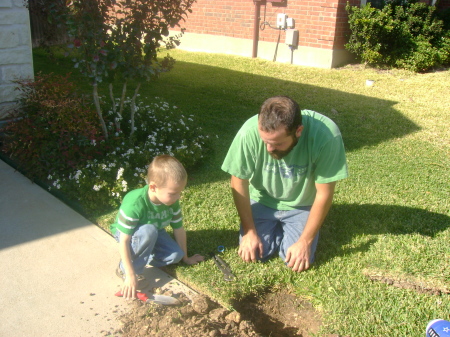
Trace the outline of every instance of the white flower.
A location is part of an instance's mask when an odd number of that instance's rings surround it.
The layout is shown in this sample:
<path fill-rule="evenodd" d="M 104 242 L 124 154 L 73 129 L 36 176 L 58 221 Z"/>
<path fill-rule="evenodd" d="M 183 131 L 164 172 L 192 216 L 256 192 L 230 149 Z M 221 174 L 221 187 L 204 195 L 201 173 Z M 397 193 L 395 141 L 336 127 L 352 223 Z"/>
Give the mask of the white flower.
<path fill-rule="evenodd" d="M 53 178 L 51 175 L 48 175 L 47 179 L 50 180 Z"/>
<path fill-rule="evenodd" d="M 121 167 L 120 169 L 119 167 L 119 171 L 118 169 L 116 180 L 118 180 L 122 177 L 124 170 L 125 169 Z"/>
<path fill-rule="evenodd" d="M 100 190 L 102 186 L 100 185 L 94 185 L 93 188 L 95 191 L 99 191 Z"/>
<path fill-rule="evenodd" d="M 77 170 L 77 171 L 74 177 L 75 180 L 79 180 L 79 178 L 82 173 L 82 171 L 81 170 Z"/>
<path fill-rule="evenodd" d="M 122 184 L 123 192 L 126 192 L 128 188 L 127 183 L 125 180 L 122 180 Z"/>

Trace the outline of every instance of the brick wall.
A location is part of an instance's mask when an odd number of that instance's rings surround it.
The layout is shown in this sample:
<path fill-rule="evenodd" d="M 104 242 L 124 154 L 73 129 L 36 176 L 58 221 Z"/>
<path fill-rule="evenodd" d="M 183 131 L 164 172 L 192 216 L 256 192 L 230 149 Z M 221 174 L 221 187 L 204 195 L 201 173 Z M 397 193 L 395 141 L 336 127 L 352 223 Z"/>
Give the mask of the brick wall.
<path fill-rule="evenodd" d="M 347 19 L 347 14 L 345 10 L 346 0 L 287 0 L 287 3 L 261 3 L 261 22 L 266 21 L 272 26 L 276 27 L 276 18 L 278 13 L 284 13 L 295 20 L 295 28 L 299 30 L 299 45 L 310 47 L 328 49 L 343 49 L 348 30 Z M 192 7 L 193 12 L 189 16 L 184 25 L 187 33 L 193 33 L 206 34 L 248 39 L 253 39 L 254 12 L 255 6 L 252 0 L 219 1 L 215 0 L 198 0 Z M 273 29 L 266 25 L 263 30 L 259 30 L 259 41 L 276 42 L 279 35 L 279 30 Z M 360 1 L 352 0 L 351 2 L 359 5 Z"/>
<path fill-rule="evenodd" d="M 445 9 L 450 8 L 450 0 L 440 0 L 437 7 L 440 9 Z"/>
<path fill-rule="evenodd" d="M 23 0 L 0 0 L 0 119 L 4 118 L 14 105 L 18 94 L 16 88 L 14 81 L 18 79 L 24 79 L 33 78 L 33 69 L 31 40 L 28 9 L 24 7 Z"/>

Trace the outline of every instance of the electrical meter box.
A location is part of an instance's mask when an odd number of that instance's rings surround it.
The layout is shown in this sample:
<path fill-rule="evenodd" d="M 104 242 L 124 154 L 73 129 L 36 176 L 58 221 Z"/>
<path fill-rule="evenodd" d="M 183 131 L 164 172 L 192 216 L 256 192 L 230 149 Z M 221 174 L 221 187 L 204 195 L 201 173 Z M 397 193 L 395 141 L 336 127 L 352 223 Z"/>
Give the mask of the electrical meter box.
<path fill-rule="evenodd" d="M 277 16 L 277 28 L 280 29 L 285 29 L 286 27 L 287 15 L 283 13 L 278 13 Z"/>
<path fill-rule="evenodd" d="M 285 43 L 290 46 L 295 47 L 297 47 L 298 46 L 299 32 L 297 29 L 287 29 L 286 32 L 286 38 Z"/>

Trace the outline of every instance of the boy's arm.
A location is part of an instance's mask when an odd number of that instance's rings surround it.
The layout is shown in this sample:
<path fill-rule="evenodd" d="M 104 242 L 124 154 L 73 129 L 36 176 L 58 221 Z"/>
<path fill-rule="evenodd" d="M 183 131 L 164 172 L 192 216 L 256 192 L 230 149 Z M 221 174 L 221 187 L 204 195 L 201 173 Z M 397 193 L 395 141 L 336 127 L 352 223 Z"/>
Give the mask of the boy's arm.
<path fill-rule="evenodd" d="M 183 251 L 184 252 L 183 261 L 184 262 L 189 265 L 196 264 L 204 260 L 204 257 L 198 254 L 196 254 L 190 257 L 188 257 L 187 252 L 187 243 L 186 232 L 184 228 L 185 227 L 181 227 L 173 230 L 174 234 L 175 240 Z"/>
<path fill-rule="evenodd" d="M 124 269 L 125 269 L 125 277 L 124 282 L 122 288 L 122 294 L 125 299 L 135 298 L 138 284 L 138 281 L 134 269 L 132 262 L 131 255 L 131 244 L 130 246 L 131 239 L 131 235 L 121 233 L 120 238 L 119 247 L 119 251 Z"/>

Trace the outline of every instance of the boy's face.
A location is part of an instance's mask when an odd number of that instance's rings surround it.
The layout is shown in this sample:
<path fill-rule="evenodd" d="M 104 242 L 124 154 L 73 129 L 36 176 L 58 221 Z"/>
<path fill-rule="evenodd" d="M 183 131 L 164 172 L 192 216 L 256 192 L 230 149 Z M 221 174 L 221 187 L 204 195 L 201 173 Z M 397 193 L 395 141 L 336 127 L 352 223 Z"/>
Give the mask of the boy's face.
<path fill-rule="evenodd" d="M 168 180 L 164 186 L 158 187 L 154 182 L 150 182 L 149 187 L 149 196 L 152 202 L 156 204 L 162 204 L 170 206 L 180 199 L 181 194 L 185 187 L 187 182 L 185 181 L 181 183 L 177 183 L 172 180 Z"/>

